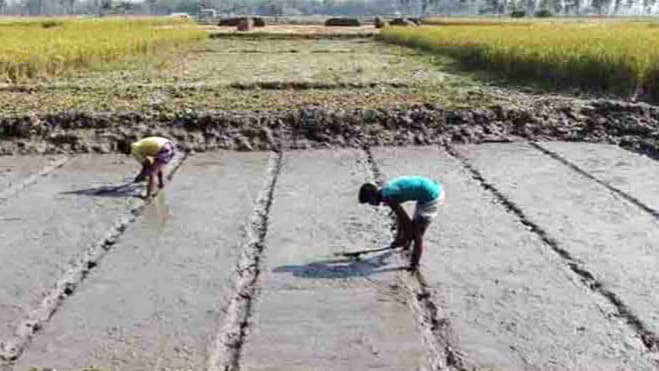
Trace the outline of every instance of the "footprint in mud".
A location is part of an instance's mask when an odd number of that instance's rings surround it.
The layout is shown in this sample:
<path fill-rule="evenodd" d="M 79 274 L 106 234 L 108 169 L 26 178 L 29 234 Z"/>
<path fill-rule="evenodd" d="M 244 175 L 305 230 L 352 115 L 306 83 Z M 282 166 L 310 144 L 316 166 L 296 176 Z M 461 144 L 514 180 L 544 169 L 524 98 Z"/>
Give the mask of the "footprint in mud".
<path fill-rule="evenodd" d="M 360 260 L 341 258 L 343 259 L 324 260 L 298 265 L 284 265 L 273 269 L 273 273 L 289 273 L 298 278 L 319 279 L 339 279 L 355 277 L 365 277 L 377 274 L 405 269 L 405 267 L 397 267 L 388 265 L 388 259 L 392 256 L 393 252 L 389 251 L 384 253 L 373 256 L 367 259 Z"/>

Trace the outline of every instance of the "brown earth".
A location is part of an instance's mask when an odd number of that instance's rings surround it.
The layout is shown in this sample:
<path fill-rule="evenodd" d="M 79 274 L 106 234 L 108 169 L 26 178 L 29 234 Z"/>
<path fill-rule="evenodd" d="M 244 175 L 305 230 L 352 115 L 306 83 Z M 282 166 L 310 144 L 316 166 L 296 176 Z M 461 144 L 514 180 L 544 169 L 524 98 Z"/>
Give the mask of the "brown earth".
<path fill-rule="evenodd" d="M 337 28 L 333 27 L 329 28 L 321 24 L 317 25 L 303 25 L 275 24 L 259 28 L 245 35 L 255 34 L 266 34 L 271 36 L 282 35 L 292 37 L 296 35 L 311 37 L 315 36 L 325 38 L 337 38 L 349 36 L 354 37 L 359 36 L 370 37 L 380 31 L 375 29 L 373 25 L 366 25 L 351 27 L 341 27 Z M 236 36 L 235 27 L 205 26 L 202 28 L 208 31 L 214 38 L 230 36 Z"/>
<path fill-rule="evenodd" d="M 659 158 L 659 108 L 645 104 L 634 104 L 604 100 L 575 103 L 548 99 L 525 108 L 510 108 L 498 105 L 482 109 L 445 109 L 439 106 L 425 105 L 404 110 L 394 109 L 368 110 L 330 110 L 313 108 L 279 111 L 186 111 L 170 114 L 154 114 L 133 112 L 119 113 L 91 113 L 69 112 L 20 116 L 0 116 L 0 154 L 46 154 L 70 152 L 81 153 L 100 153 L 119 152 L 131 141 L 143 136 L 157 134 L 172 138 L 183 148 L 196 151 L 216 149 L 251 150 L 266 150 L 280 147 L 291 148 L 354 147 L 368 145 L 422 145 L 451 142 L 456 143 L 476 143 L 498 141 L 513 141 L 519 139 L 577 141 L 612 143 Z"/>

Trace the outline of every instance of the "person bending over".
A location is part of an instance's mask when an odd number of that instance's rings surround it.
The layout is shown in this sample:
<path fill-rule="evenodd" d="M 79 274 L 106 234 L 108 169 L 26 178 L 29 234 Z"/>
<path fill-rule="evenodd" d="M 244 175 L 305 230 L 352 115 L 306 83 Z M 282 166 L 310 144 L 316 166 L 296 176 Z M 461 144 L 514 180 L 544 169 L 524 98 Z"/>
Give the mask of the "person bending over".
<path fill-rule="evenodd" d="M 142 166 L 141 171 L 134 180 L 134 182 L 140 182 L 148 178 L 146 193 L 146 198 L 150 197 L 154 194 L 156 185 L 156 177 L 157 175 L 159 189 L 164 187 L 163 174 L 163 167 L 170 162 L 174 155 L 174 144 L 168 139 L 155 136 L 150 136 L 142 139 L 131 144 L 131 154 Z"/>
<path fill-rule="evenodd" d="M 364 183 L 359 190 L 359 202 L 376 206 L 382 203 L 387 204 L 395 214 L 397 222 L 397 232 L 396 237 L 391 247 L 403 247 L 406 251 L 412 242 L 414 243 L 410 261 L 410 270 L 417 270 L 423 250 L 423 236 L 429 224 L 437 214 L 439 205 L 443 203 L 445 192 L 440 182 L 420 176 L 403 176 L 389 180 L 381 188 L 371 183 Z M 409 217 L 401 204 L 410 201 L 415 201 L 416 205 L 413 217 Z"/>

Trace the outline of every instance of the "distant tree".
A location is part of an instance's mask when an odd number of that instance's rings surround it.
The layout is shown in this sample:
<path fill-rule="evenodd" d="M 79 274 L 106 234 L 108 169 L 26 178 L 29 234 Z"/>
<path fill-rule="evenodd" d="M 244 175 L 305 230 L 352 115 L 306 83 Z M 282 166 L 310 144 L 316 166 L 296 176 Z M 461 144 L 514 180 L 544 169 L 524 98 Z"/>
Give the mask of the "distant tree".
<path fill-rule="evenodd" d="M 66 14 L 70 15 L 74 14 L 75 6 L 75 0 L 59 0 L 60 5 L 65 9 Z"/>
<path fill-rule="evenodd" d="M 439 2 L 439 0 L 421 0 L 421 4 L 420 7 L 421 7 L 420 11 L 420 15 L 426 15 L 430 7 L 436 7 Z"/>
<path fill-rule="evenodd" d="M 593 0 L 591 3 L 591 7 L 601 16 L 603 13 L 607 3 L 609 3 L 605 0 Z"/>
<path fill-rule="evenodd" d="M 116 13 L 124 14 L 128 14 L 133 8 L 133 4 L 129 1 L 125 1 L 125 0 L 115 5 L 114 9 Z"/>
<path fill-rule="evenodd" d="M 420 5 L 420 14 L 422 15 L 426 13 L 428 8 L 429 2 L 428 0 L 421 0 Z"/>
<path fill-rule="evenodd" d="M 284 5 L 282 2 L 275 0 L 271 0 L 268 5 L 268 15 L 274 17 L 275 21 L 276 22 L 277 22 L 279 17 L 283 16 Z"/>
<path fill-rule="evenodd" d="M 410 0 L 399 0 L 399 3 L 402 9 L 405 13 L 407 13 L 409 12 L 410 4 Z"/>
<path fill-rule="evenodd" d="M 149 11 L 150 14 L 153 15 L 156 13 L 156 7 L 158 3 L 158 0 L 147 0 L 145 1 L 148 7 Z"/>
<path fill-rule="evenodd" d="M 0 0 L 0 15 L 4 15 L 5 9 L 7 5 L 7 0 Z"/>
<path fill-rule="evenodd" d="M 583 7 L 581 0 L 573 0 L 573 12 L 577 15 L 581 15 L 582 11 L 582 5 Z"/>
<path fill-rule="evenodd" d="M 101 0 L 100 3 L 99 10 L 99 14 L 102 16 L 108 14 L 112 12 L 112 0 Z"/>
<path fill-rule="evenodd" d="M 535 10 L 535 0 L 527 0 L 526 3 L 526 8 L 527 14 L 532 14 Z"/>
<path fill-rule="evenodd" d="M 191 0 L 189 1 L 181 1 L 177 2 L 175 7 L 175 11 L 180 12 L 184 12 L 189 14 L 193 14 L 198 11 L 199 7 L 198 2 L 195 0 Z M 212 7 L 212 6 L 208 6 L 208 8 L 213 8 Z M 205 5 L 204 8 L 207 8 Z"/>
<path fill-rule="evenodd" d="M 26 5 L 28 14 L 32 16 L 39 15 L 43 15 L 44 13 L 44 0 L 27 0 L 27 1 Z"/>

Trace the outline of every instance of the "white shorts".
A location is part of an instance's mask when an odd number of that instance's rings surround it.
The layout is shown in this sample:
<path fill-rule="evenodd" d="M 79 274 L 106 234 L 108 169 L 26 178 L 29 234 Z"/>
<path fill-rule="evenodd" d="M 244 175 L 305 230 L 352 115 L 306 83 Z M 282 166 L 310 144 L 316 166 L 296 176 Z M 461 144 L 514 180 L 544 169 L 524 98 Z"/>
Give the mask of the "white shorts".
<path fill-rule="evenodd" d="M 445 192 L 442 188 L 442 191 L 439 196 L 435 199 L 427 202 L 417 202 L 414 213 L 413 220 L 420 220 L 427 224 L 428 224 L 437 216 L 438 212 L 438 208 L 444 203 L 445 197 Z"/>

